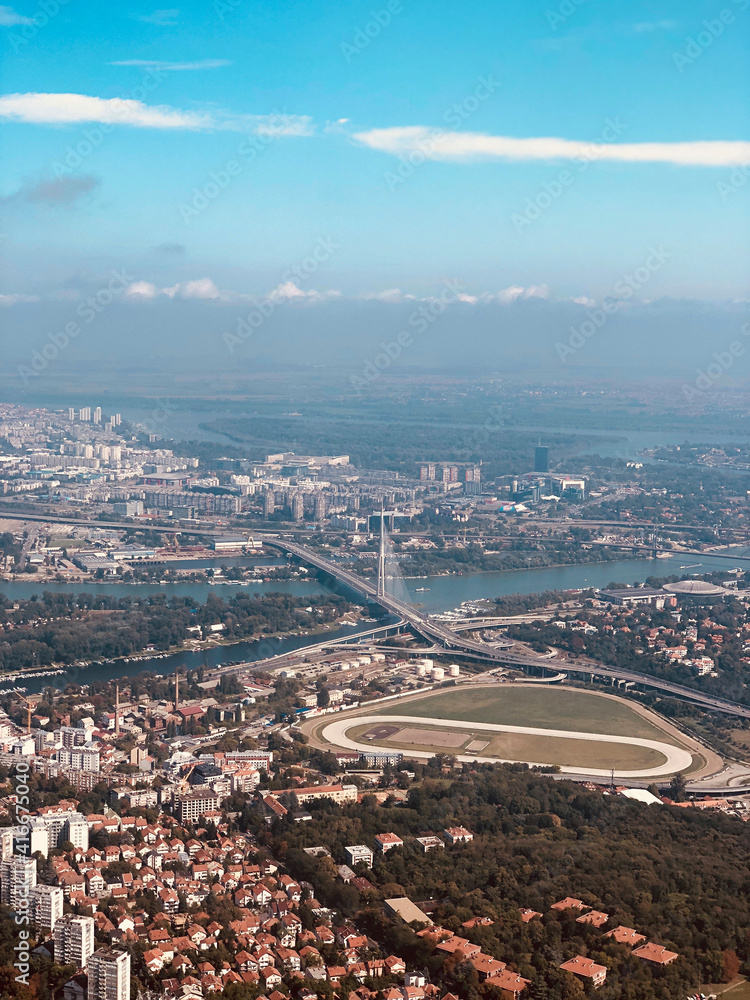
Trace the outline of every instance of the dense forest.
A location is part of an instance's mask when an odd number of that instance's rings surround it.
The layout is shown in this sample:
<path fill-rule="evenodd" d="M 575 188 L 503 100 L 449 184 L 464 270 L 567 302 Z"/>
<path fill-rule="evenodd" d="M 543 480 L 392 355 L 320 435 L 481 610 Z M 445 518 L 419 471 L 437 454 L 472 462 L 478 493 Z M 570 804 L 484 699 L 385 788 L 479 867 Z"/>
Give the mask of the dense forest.
<path fill-rule="evenodd" d="M 226 600 L 210 595 L 204 604 L 198 605 L 189 597 L 159 595 L 148 597 L 116 597 L 106 594 L 45 593 L 15 604 L 0 596 L 0 669 L 17 669 L 34 666 L 114 658 L 138 652 L 150 646 L 163 651 L 182 643 L 192 634 L 187 630 L 195 625 L 205 630 L 216 624 L 223 625 L 222 640 L 247 639 L 296 630 L 308 630 L 336 620 L 352 607 L 345 598 L 331 595 L 314 595 L 299 597 L 281 593 L 259 595 L 243 591 Z"/>
<path fill-rule="evenodd" d="M 430 549 L 401 555 L 400 566 L 405 576 L 414 577 L 461 572 L 496 571 L 620 560 L 624 557 L 620 551 L 603 547 L 585 549 L 575 542 L 558 540 L 534 541 L 519 539 L 500 551 L 488 551 L 483 546 L 473 543 L 463 547 L 447 546 L 441 549 Z"/>
<path fill-rule="evenodd" d="M 477 1000 L 481 993 L 471 968 L 444 962 L 420 938 L 383 915 L 381 898 L 406 895 L 416 902 L 429 901 L 433 920 L 469 938 L 534 982 L 528 1000 L 557 1000 L 584 995 L 580 987 L 558 971 L 560 962 L 581 953 L 608 967 L 608 983 L 596 994 L 603 1000 L 682 1000 L 698 982 L 720 982 L 726 971 L 750 961 L 750 828 L 742 822 L 688 809 L 647 806 L 538 776 L 521 766 L 487 767 L 450 782 L 439 776 L 411 789 L 406 805 L 375 808 L 370 800 L 343 810 L 327 802 L 311 808 L 313 823 L 280 822 L 275 826 L 269 843 L 296 876 L 313 882 L 317 898 L 361 922 L 387 951 L 396 951 L 415 967 L 426 967 L 463 1000 Z M 626 925 L 681 954 L 674 964 L 661 970 L 631 956 L 629 948 L 606 941 L 600 931 L 575 922 L 575 914 L 550 912 L 550 904 L 569 895 L 611 915 L 608 926 Z M 334 868 L 306 855 L 300 848 L 322 844 L 330 849 L 336 864 L 345 862 L 344 845 L 373 842 L 375 833 L 391 830 L 407 840 L 404 847 L 379 857 L 372 872 L 365 872 L 375 891 L 362 893 L 334 878 Z M 409 838 L 459 823 L 474 831 L 475 840 L 467 845 L 426 854 Z M 466 931 L 460 924 L 476 915 L 491 917 L 493 925 Z M 544 915 L 524 925 L 519 919 L 518 907 L 535 909 Z"/>

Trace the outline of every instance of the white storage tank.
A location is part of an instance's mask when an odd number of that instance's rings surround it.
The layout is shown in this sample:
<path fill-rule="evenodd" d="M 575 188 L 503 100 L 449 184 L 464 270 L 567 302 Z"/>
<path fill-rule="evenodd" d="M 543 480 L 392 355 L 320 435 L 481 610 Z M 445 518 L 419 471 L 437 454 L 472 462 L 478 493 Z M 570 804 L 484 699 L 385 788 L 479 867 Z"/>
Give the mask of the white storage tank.
<path fill-rule="evenodd" d="M 441 666 L 433 666 L 432 671 L 432 679 L 436 681 L 440 681 L 444 679 L 445 673 L 445 669 Z"/>
<path fill-rule="evenodd" d="M 458 664 L 450 664 L 448 668 L 449 675 L 452 677 L 456 677 L 460 676 L 460 668 Z"/>
<path fill-rule="evenodd" d="M 366 656 L 363 656 L 359 657 L 359 663 L 362 665 L 367 665 L 371 664 L 372 660 L 370 656 L 364 655 Z"/>
<path fill-rule="evenodd" d="M 420 661 L 421 662 L 428 668 L 432 668 L 434 665 L 434 660 L 427 658 L 425 658 Z"/>
<path fill-rule="evenodd" d="M 372 654 L 372 661 L 380 663 L 381 662 L 385 662 L 386 658 L 385 654 L 381 653 Z"/>
<path fill-rule="evenodd" d="M 427 669 L 425 665 L 419 662 L 416 667 L 416 671 L 417 677 L 426 677 Z"/>

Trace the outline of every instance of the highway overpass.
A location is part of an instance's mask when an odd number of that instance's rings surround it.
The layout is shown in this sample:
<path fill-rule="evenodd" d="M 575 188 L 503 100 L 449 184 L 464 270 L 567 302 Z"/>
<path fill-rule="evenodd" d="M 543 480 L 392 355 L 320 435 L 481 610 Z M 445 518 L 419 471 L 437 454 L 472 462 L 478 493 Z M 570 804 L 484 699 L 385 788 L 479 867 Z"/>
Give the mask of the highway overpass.
<path fill-rule="evenodd" d="M 320 570 L 403 620 L 418 634 L 457 654 L 468 654 L 473 658 L 526 671 L 556 672 L 560 669 L 584 677 L 603 677 L 615 682 L 620 681 L 659 691 L 669 696 L 695 703 L 707 709 L 744 718 L 750 718 L 750 708 L 722 699 L 709 696 L 699 691 L 652 676 L 602 664 L 565 661 L 564 666 L 544 658 L 514 653 L 510 647 L 502 648 L 458 633 L 447 625 L 434 619 L 410 604 L 398 600 L 388 595 L 378 594 L 374 584 L 329 559 L 298 543 L 277 537 L 264 539 L 265 544 L 275 547 Z"/>

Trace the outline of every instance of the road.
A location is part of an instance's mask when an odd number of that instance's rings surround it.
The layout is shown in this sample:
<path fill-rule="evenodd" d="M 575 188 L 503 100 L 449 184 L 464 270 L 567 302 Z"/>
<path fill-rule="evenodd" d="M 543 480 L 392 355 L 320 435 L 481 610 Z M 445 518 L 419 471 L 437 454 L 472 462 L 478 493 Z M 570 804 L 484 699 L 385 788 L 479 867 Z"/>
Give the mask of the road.
<path fill-rule="evenodd" d="M 379 595 L 373 584 L 305 546 L 278 537 L 266 540 L 267 543 L 326 573 L 408 623 L 416 632 L 446 649 L 501 665 L 513 666 L 525 671 L 556 671 L 561 669 L 584 676 L 597 676 L 650 688 L 680 699 L 690 701 L 707 709 L 744 718 L 750 718 L 750 708 L 722 699 L 712 697 L 690 688 L 648 675 L 601 664 L 576 663 L 566 662 L 564 669 L 558 665 L 552 666 L 548 659 L 515 653 L 508 648 L 503 648 L 461 635 L 446 625 L 433 619 L 413 606 L 387 595 Z"/>
<path fill-rule="evenodd" d="M 275 547 L 324 572 L 406 622 L 419 634 L 437 643 L 445 649 L 497 664 L 517 667 L 522 670 L 540 670 L 544 672 L 554 669 L 544 659 L 521 655 L 478 640 L 462 636 L 448 626 L 433 619 L 407 603 L 399 601 L 389 595 L 378 595 L 373 584 L 308 548 L 277 536 L 258 533 L 266 545 Z M 750 718 L 750 709 L 735 703 L 705 695 L 698 691 L 647 675 L 599 664 L 575 666 L 565 665 L 569 671 L 629 682 L 663 692 L 668 695 L 693 702 L 707 709 L 744 718 Z M 24 514 L 15 515 L 26 520 L 46 521 L 53 523 L 88 523 L 82 520 Z M 133 523 L 93 522 L 102 527 L 133 527 Z M 224 529 L 191 531 L 180 528 L 181 533 L 219 534 Z M 581 526 L 589 522 L 573 522 Z M 600 525 L 608 522 L 590 522 Z"/>

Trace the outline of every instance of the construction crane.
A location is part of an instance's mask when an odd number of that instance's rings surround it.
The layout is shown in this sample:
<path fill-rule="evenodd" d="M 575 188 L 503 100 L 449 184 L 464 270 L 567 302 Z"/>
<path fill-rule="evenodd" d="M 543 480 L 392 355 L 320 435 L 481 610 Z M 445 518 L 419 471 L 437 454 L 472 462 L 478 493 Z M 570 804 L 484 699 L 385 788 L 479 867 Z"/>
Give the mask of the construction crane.
<path fill-rule="evenodd" d="M 32 712 L 37 708 L 37 703 L 31 701 L 22 694 L 18 692 L 20 698 L 26 703 L 27 723 L 27 733 L 31 734 L 31 720 Z"/>
<path fill-rule="evenodd" d="M 184 794 L 187 790 L 189 786 L 189 779 L 197 765 L 197 762 L 191 765 L 190 765 L 187 771 L 183 776 L 180 781 L 179 788 L 180 794 Z"/>

